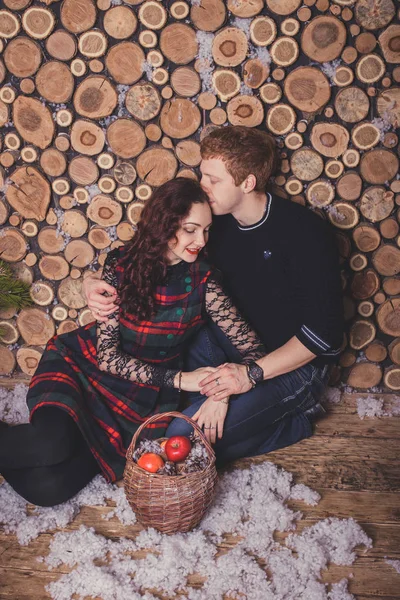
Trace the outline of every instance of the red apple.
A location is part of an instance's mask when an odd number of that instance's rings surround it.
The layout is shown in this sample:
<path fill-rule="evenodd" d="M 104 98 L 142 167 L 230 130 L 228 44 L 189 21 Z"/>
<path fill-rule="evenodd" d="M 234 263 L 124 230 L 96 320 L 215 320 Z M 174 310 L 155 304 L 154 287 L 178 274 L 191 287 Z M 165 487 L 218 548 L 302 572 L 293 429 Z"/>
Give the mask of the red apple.
<path fill-rule="evenodd" d="M 190 452 L 191 448 L 191 442 L 188 437 L 182 436 L 174 436 L 169 438 L 165 446 L 164 450 L 168 459 L 169 460 L 175 462 L 183 461 L 187 457 Z"/>

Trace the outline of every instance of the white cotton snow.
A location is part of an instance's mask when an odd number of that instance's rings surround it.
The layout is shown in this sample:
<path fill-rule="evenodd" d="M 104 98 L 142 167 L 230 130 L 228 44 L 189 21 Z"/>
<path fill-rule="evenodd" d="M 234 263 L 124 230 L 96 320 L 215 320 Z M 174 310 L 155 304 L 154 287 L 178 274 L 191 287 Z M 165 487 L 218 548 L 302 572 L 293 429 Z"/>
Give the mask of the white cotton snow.
<path fill-rule="evenodd" d="M 386 559 L 385 562 L 389 565 L 393 567 L 396 571 L 396 572 L 400 574 L 400 560 L 396 560 Z"/>
<path fill-rule="evenodd" d="M 198 30 L 196 33 L 196 37 L 198 42 L 198 53 L 196 57 L 200 62 L 200 68 L 199 73 L 202 83 L 202 91 L 213 91 L 212 78 L 212 74 L 214 70 L 214 64 L 212 52 L 212 47 L 215 34 Z"/>
<path fill-rule="evenodd" d="M 336 387 L 327 386 L 325 390 L 321 399 L 323 403 L 327 403 L 338 404 L 341 400 L 341 396 L 342 394 L 340 389 Z"/>
<path fill-rule="evenodd" d="M 357 399 L 357 413 L 362 420 L 366 417 L 391 417 L 400 415 L 400 397 L 392 397 L 389 399 L 385 399 L 381 397 L 377 398 L 369 394 L 367 397 L 361 397 Z"/>
<path fill-rule="evenodd" d="M 0 386 L 0 420 L 10 424 L 27 423 L 29 422 L 29 411 L 26 402 L 26 395 L 29 388 L 24 384 L 17 384 L 12 390 L 8 390 Z"/>

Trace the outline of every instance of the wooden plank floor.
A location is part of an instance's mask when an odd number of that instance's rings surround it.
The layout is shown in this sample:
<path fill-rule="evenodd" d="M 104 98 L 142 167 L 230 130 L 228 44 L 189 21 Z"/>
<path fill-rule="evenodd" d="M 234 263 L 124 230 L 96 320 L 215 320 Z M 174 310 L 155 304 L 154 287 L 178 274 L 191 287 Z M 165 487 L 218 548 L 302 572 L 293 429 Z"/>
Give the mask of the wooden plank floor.
<path fill-rule="evenodd" d="M 330 566 L 324 577 L 325 582 L 334 582 L 349 576 L 349 588 L 358 600 L 400 600 L 400 575 L 385 562 L 386 558 L 400 560 L 400 474 L 399 463 L 400 417 L 360 420 L 356 410 L 356 399 L 359 395 L 344 395 L 340 404 L 330 406 L 328 416 L 317 422 L 315 436 L 294 446 L 260 457 L 238 461 L 235 466 L 243 467 L 266 460 L 271 461 L 293 473 L 297 483 L 304 483 L 321 493 L 322 499 L 316 507 L 308 507 L 300 502 L 291 502 L 290 506 L 303 512 L 304 516 L 298 527 L 298 532 L 318 520 L 328 517 L 355 518 L 373 540 L 373 548 L 366 552 L 360 547 L 357 559 L 351 567 Z M 65 566 L 49 573 L 43 564 L 36 561 L 37 556 L 47 554 L 50 534 L 43 534 L 26 547 L 20 547 L 13 535 L 0 534 L 0 599 L 27 600 L 42 600 L 50 598 L 44 586 L 59 577 L 60 573 L 69 571 Z M 114 539 L 121 536 L 132 537 L 140 530 L 140 526 L 125 528 L 115 518 L 108 521 L 101 519 L 101 513 L 108 510 L 100 507 L 85 507 L 67 530 L 75 530 L 82 524 L 94 527 L 96 531 Z M 237 543 L 237 538 L 228 539 L 221 547 L 221 552 Z M 189 582 L 195 586 L 201 585 L 201 579 L 193 575 Z M 282 539 L 288 534 L 279 534 L 276 539 Z"/>

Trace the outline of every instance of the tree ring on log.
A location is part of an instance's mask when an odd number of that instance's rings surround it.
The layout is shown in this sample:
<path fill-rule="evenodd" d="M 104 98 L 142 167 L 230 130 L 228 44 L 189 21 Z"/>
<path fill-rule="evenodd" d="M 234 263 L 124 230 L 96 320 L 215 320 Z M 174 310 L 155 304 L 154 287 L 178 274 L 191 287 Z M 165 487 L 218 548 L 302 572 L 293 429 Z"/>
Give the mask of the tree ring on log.
<path fill-rule="evenodd" d="M 325 164 L 325 174 L 330 178 L 335 179 L 341 176 L 344 170 L 344 165 L 341 161 L 332 159 Z"/>
<path fill-rule="evenodd" d="M 263 101 L 268 104 L 274 104 L 280 100 L 282 96 L 282 91 L 278 84 L 274 83 L 265 83 L 260 89 L 260 96 Z"/>
<path fill-rule="evenodd" d="M 320 179 L 312 182 L 308 187 L 306 192 L 306 196 L 309 204 L 317 208 L 321 208 L 329 205 L 333 200 L 335 196 L 335 189 L 329 181 Z"/>
<path fill-rule="evenodd" d="M 253 43 L 258 46 L 264 47 L 270 44 L 275 40 L 277 32 L 276 24 L 270 17 L 264 16 L 259 16 L 252 21 L 250 25 L 250 38 Z"/>
<path fill-rule="evenodd" d="M 304 53 L 311 59 L 321 63 L 332 61 L 340 56 L 346 42 L 347 32 L 346 28 L 342 21 L 333 16 L 328 16 L 323 15 L 313 18 L 305 28 L 301 37 L 301 46 Z"/>
<path fill-rule="evenodd" d="M 129 7 L 122 5 L 118 6 L 114 6 L 105 12 L 103 24 L 106 33 L 115 39 L 126 39 L 130 37 L 135 33 L 137 26 L 137 19 L 135 14 Z"/>
<path fill-rule="evenodd" d="M 191 27 L 185 24 L 178 23 L 174 23 L 163 28 L 160 35 L 160 50 L 167 59 L 178 65 L 185 65 L 193 61 L 198 53 L 198 43 L 195 32 Z"/>
<path fill-rule="evenodd" d="M 378 81 L 382 78 L 385 72 L 386 66 L 382 58 L 375 54 L 369 54 L 360 58 L 356 66 L 356 74 L 359 80 L 365 83 L 374 83 Z"/>
<path fill-rule="evenodd" d="M 0 237 L 0 255 L 3 260 L 7 262 L 17 262 L 21 260 L 25 257 L 27 250 L 27 246 L 25 238 L 18 230 L 12 227 L 7 227 L 2 229 L 2 234 Z"/>
<path fill-rule="evenodd" d="M 344 152 L 342 159 L 346 167 L 354 167 L 358 165 L 360 160 L 360 155 L 358 151 L 354 149 L 349 149 Z"/>
<path fill-rule="evenodd" d="M 143 130 L 140 125 L 131 119 L 120 118 L 110 124 L 107 130 L 107 140 L 113 152 L 118 156 L 124 158 L 132 158 L 138 156 L 144 149 L 146 145 L 146 137 Z"/>
<path fill-rule="evenodd" d="M 10 39 L 16 36 L 20 30 L 21 26 L 18 17 L 13 13 L 7 10 L 0 10 L 0 36 L 6 39 Z"/>
<path fill-rule="evenodd" d="M 144 26 L 151 30 L 159 30 L 163 28 L 167 20 L 167 12 L 164 7 L 161 3 L 154 0 L 148 0 L 142 4 L 139 9 L 138 14 L 139 19 Z"/>
<path fill-rule="evenodd" d="M 154 48 L 157 44 L 158 41 L 157 36 L 153 31 L 149 30 L 143 30 L 139 35 L 139 42 L 143 47 L 148 48 Z"/>
<path fill-rule="evenodd" d="M 253 58 L 246 61 L 243 66 L 243 80 L 245 84 L 252 89 L 256 89 L 260 87 L 268 77 L 270 70 L 268 65 L 258 58 Z"/>
<path fill-rule="evenodd" d="M 126 213 L 128 219 L 131 224 L 135 225 L 139 222 L 141 217 L 141 213 L 145 205 L 141 202 L 133 202 L 129 204 L 127 208 Z"/>
<path fill-rule="evenodd" d="M 374 340 L 376 336 L 376 328 L 371 321 L 363 320 L 356 320 L 352 325 L 350 329 L 349 340 L 350 347 L 356 350 L 360 350 L 364 348 L 370 344 Z"/>
<path fill-rule="evenodd" d="M 24 166 L 16 169 L 10 177 L 12 184 L 7 188 L 6 197 L 9 203 L 19 214 L 25 218 L 32 218 L 42 222 L 45 218 L 50 201 L 50 187 L 49 183 L 38 170 L 31 166 L 26 167 Z"/>
<path fill-rule="evenodd" d="M 264 115 L 264 110 L 261 101 L 255 96 L 238 95 L 229 101 L 227 107 L 227 113 L 229 121 L 232 125 L 240 125 L 250 127 L 256 127 L 262 123 Z"/>
<path fill-rule="evenodd" d="M 73 119 L 73 112 L 67 109 L 60 109 L 56 114 L 56 120 L 57 124 L 61 127 L 67 127 L 72 123 Z"/>
<path fill-rule="evenodd" d="M 144 201 L 149 199 L 151 195 L 152 191 L 151 187 L 149 185 L 145 184 L 141 184 L 136 187 L 135 194 L 138 199 Z"/>
<path fill-rule="evenodd" d="M 62 255 L 55 254 L 53 255 L 44 255 L 39 261 L 39 269 L 42 275 L 47 279 L 54 281 L 59 281 L 63 279 L 68 276 L 69 272 L 69 266 L 67 262 Z"/>
<path fill-rule="evenodd" d="M 384 187 L 377 186 L 373 186 L 364 191 L 360 204 L 360 210 L 364 217 L 373 223 L 376 222 L 382 221 L 390 215 L 394 207 L 394 196 L 392 192 L 388 192 Z"/>
<path fill-rule="evenodd" d="M 372 363 L 359 363 L 353 366 L 348 378 L 347 384 L 355 388 L 368 390 L 367 389 L 377 386 L 380 382 L 382 378 L 382 370 L 380 366 Z"/>
<path fill-rule="evenodd" d="M 349 85 L 353 82 L 354 78 L 354 73 L 351 68 L 343 65 L 337 68 L 333 77 L 333 80 L 336 85 L 340 87 L 344 87 Z"/>
<path fill-rule="evenodd" d="M 178 163 L 176 158 L 172 152 L 166 149 L 158 147 L 153 147 L 144 151 L 138 158 L 136 163 L 136 167 L 139 177 L 148 184 L 157 187 L 174 178 L 178 168 Z"/>
<path fill-rule="evenodd" d="M 97 181 L 99 175 L 99 171 L 96 163 L 90 158 L 86 156 L 75 156 L 70 162 L 68 167 L 68 171 L 69 175 L 73 182 L 77 183 L 79 185 L 91 185 Z"/>
<path fill-rule="evenodd" d="M 132 200 L 134 196 L 133 192 L 130 187 L 124 186 L 119 186 L 115 192 L 115 196 L 117 200 L 123 203 L 128 203 Z"/>
<path fill-rule="evenodd" d="M 372 258 L 372 262 L 377 272 L 382 275 L 387 276 L 392 276 L 400 274 L 400 249 L 390 244 L 383 244 L 375 251 Z"/>
<path fill-rule="evenodd" d="M 216 31 L 224 24 L 226 17 L 226 11 L 225 2 L 221 0 L 200 0 L 200 2 L 192 3 L 190 14 L 191 20 L 196 28 L 202 31 L 212 32 Z"/>
<path fill-rule="evenodd" d="M 110 194 L 113 193 L 116 187 L 116 183 L 114 179 L 109 176 L 105 175 L 101 177 L 100 178 L 97 184 L 102 193 Z"/>
<path fill-rule="evenodd" d="M 173 17 L 178 20 L 184 19 L 188 16 L 189 12 L 189 7 L 187 3 L 180 0 L 179 0 L 175 2 L 170 6 L 170 12 Z"/>
<path fill-rule="evenodd" d="M 352 140 L 354 144 L 358 148 L 362 150 L 366 150 L 371 148 L 378 144 L 380 140 L 381 133 L 377 126 L 372 123 L 365 122 L 359 124 L 354 127 L 351 134 Z"/>
<path fill-rule="evenodd" d="M 193 68 L 185 66 L 181 66 L 173 71 L 171 77 L 171 85 L 176 94 L 181 96 L 190 98 L 198 94 L 201 89 L 201 81 L 199 76 Z"/>
<path fill-rule="evenodd" d="M 312 181 L 317 178 L 322 174 L 324 166 L 323 160 L 319 154 L 310 148 L 301 148 L 294 152 L 291 158 L 291 168 L 294 175 L 303 181 Z"/>
<path fill-rule="evenodd" d="M 348 87 L 339 91 L 335 99 L 335 108 L 338 115 L 344 122 L 355 123 L 361 121 L 367 117 L 369 110 L 369 100 L 364 91 L 356 87 Z"/>
<path fill-rule="evenodd" d="M 42 40 L 49 36 L 55 25 L 55 18 L 53 14 L 49 9 L 36 6 L 27 9 L 22 16 L 22 25 L 25 31 L 33 38 Z"/>
<path fill-rule="evenodd" d="M 282 36 L 275 40 L 271 47 L 270 52 L 271 58 L 277 65 L 282 66 L 288 66 L 294 63 L 297 59 L 299 55 L 299 48 L 297 43 L 295 39 L 286 36 Z"/>
<path fill-rule="evenodd" d="M 41 154 L 40 159 L 40 165 L 44 172 L 48 175 L 52 177 L 59 177 L 65 172 L 66 168 L 66 160 L 64 155 L 60 151 L 53 147 L 47 149 Z"/>
<path fill-rule="evenodd" d="M 295 36 L 298 32 L 300 28 L 300 24 L 299 21 L 294 18 L 286 18 L 281 24 L 281 30 L 284 35 L 289 36 Z"/>
<path fill-rule="evenodd" d="M 85 62 L 82 59 L 78 58 L 76 59 L 75 59 L 71 62 L 70 67 L 72 74 L 77 77 L 83 76 L 86 72 L 87 70 Z"/>
<path fill-rule="evenodd" d="M 46 49 L 50 56 L 56 60 L 67 61 L 71 60 L 77 52 L 77 45 L 74 36 L 66 31 L 60 29 L 51 34 L 50 36 L 46 41 Z"/>
<path fill-rule="evenodd" d="M 268 111 L 266 121 L 267 128 L 276 135 L 283 135 L 289 132 L 293 128 L 296 121 L 296 114 L 292 108 L 286 104 L 280 103 L 272 106 Z"/>
<path fill-rule="evenodd" d="M 391 366 L 393 367 L 389 367 L 385 370 L 383 382 L 385 386 L 391 390 L 396 391 L 400 390 L 400 368 L 395 366 Z"/>
<path fill-rule="evenodd" d="M 286 0 L 282 2 L 282 0 L 266 0 L 267 5 L 270 10 L 276 14 L 280 15 L 285 16 L 293 12 L 298 9 L 301 3 L 301 0 Z"/>
<path fill-rule="evenodd" d="M 330 209 L 328 212 L 328 217 L 332 224 L 340 229 L 352 229 L 359 221 L 359 213 L 357 209 L 352 205 L 344 202 L 336 202 L 330 205 Z"/>
<path fill-rule="evenodd" d="M 78 44 L 79 50 L 83 55 L 89 58 L 97 58 L 104 55 L 107 49 L 108 42 L 107 37 L 102 31 L 98 30 L 91 30 L 85 32 L 81 34 Z"/>
<path fill-rule="evenodd" d="M 400 63 L 400 25 L 391 25 L 385 29 L 379 37 L 379 43 L 385 59 L 387 63 Z"/>
<path fill-rule="evenodd" d="M 217 69 L 212 73 L 212 78 L 213 88 L 218 97 L 224 102 L 225 102 L 237 95 L 239 93 L 241 84 L 241 80 L 238 74 L 234 71 L 230 69 Z"/>
<path fill-rule="evenodd" d="M 358 0 L 355 9 L 355 16 L 358 23 L 366 30 L 373 30 L 382 28 L 389 24 L 395 14 L 395 7 L 392 0 Z"/>
<path fill-rule="evenodd" d="M 90 121 L 82 119 L 77 119 L 73 124 L 71 131 L 71 143 L 73 148 L 78 152 L 89 156 L 93 156 L 100 153 L 104 146 L 105 140 L 105 136 L 103 130 L 96 124 Z"/>
<path fill-rule="evenodd" d="M 324 156 L 331 158 L 336 158 L 344 153 L 347 148 L 349 141 L 349 134 L 346 128 L 336 123 L 321 122 L 314 125 L 311 134 L 310 140 L 313 147 L 316 150 Z"/>
<path fill-rule="evenodd" d="M 299 67 L 287 75 L 284 86 L 285 93 L 291 104 L 300 110 L 310 113 L 319 111 L 329 100 L 331 91 L 328 80 L 322 72 L 314 67 Z"/>
<path fill-rule="evenodd" d="M 175 98 L 166 102 L 161 110 L 160 125 L 165 134 L 172 138 L 179 139 L 183 139 L 195 133 L 199 127 L 201 122 L 201 117 L 199 109 L 191 100 L 182 98 Z"/>
<path fill-rule="evenodd" d="M 48 226 L 41 228 L 38 234 L 38 243 L 40 248 L 44 253 L 49 254 L 56 254 L 62 250 L 64 246 L 64 239 L 60 232 L 53 226 Z"/>
<path fill-rule="evenodd" d="M 232 67 L 237 66 L 245 60 L 248 50 L 248 42 L 245 34 L 241 29 L 234 27 L 226 27 L 218 32 L 215 36 L 212 45 L 212 53 L 215 63 L 224 67 Z"/>
<path fill-rule="evenodd" d="M 380 95 L 377 100 L 377 109 L 378 113 L 385 121 L 389 121 L 393 127 L 398 128 L 400 125 L 400 87 L 394 87 L 387 90 L 383 91 Z"/>
<path fill-rule="evenodd" d="M 22 36 L 18 36 L 18 37 L 10 41 L 7 45 L 4 52 L 4 61 L 7 68 L 11 73 L 17 77 L 22 78 L 28 77 L 34 74 L 39 67 L 42 59 L 42 53 L 38 44 L 29 38 Z"/>
<path fill-rule="evenodd" d="M 118 97 L 115 89 L 106 77 L 94 75 L 88 77 L 79 84 L 74 95 L 73 101 L 76 112 L 82 116 L 95 119 L 99 119 L 111 115 L 117 105 Z"/>
<path fill-rule="evenodd" d="M 400 298 L 393 298 L 388 300 L 379 306 L 376 312 L 376 318 L 378 325 L 382 332 L 393 337 L 400 337 Z"/>
<path fill-rule="evenodd" d="M 120 184 L 126 186 L 131 185 L 135 181 L 136 177 L 136 171 L 134 166 L 129 162 L 125 161 L 119 161 L 115 167 L 114 166 L 113 175 L 116 181 Z"/>
<path fill-rule="evenodd" d="M 106 66 L 110 74 L 117 83 L 131 85 L 137 82 L 143 74 L 143 65 L 145 61 L 145 56 L 141 47 L 136 43 L 125 41 L 112 46 L 106 57 Z"/>
<path fill-rule="evenodd" d="M 144 82 L 140 82 L 129 89 L 126 95 L 126 99 L 125 101 L 127 110 L 137 119 L 146 121 L 154 118 L 159 114 L 161 107 L 161 98 L 159 92 L 152 84 Z"/>
<path fill-rule="evenodd" d="M 64 0 L 61 6 L 60 18 L 63 25 L 68 31 L 74 34 L 78 34 L 88 30 L 93 27 L 96 21 L 96 9 L 93 0 Z"/>
<path fill-rule="evenodd" d="M 94 197 L 88 207 L 87 211 L 87 215 L 90 220 L 104 227 L 115 226 L 121 221 L 123 214 L 121 205 L 116 201 L 107 196 L 101 194 Z"/>
<path fill-rule="evenodd" d="M 376 184 L 383 184 L 395 177 L 399 170 L 399 160 L 393 152 L 380 148 L 378 149 L 371 150 L 362 156 L 360 164 L 360 172 L 364 180 L 369 183 Z"/>
<path fill-rule="evenodd" d="M 64 63 L 57 61 L 49 61 L 40 68 L 35 79 L 36 88 L 41 96 L 50 102 L 59 103 L 67 102 L 71 98 L 74 88 L 74 79 L 69 68 Z"/>

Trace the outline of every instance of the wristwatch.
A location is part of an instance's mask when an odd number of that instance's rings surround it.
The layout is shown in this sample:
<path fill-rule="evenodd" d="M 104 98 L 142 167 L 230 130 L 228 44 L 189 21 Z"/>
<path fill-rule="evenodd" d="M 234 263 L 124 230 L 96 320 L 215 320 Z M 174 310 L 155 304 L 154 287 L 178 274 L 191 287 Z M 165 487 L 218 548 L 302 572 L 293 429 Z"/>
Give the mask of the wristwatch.
<path fill-rule="evenodd" d="M 255 361 L 251 361 L 245 365 L 247 371 L 247 375 L 252 385 L 253 389 L 256 385 L 264 380 L 264 374 L 263 370 Z"/>

